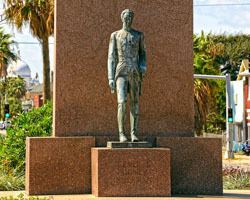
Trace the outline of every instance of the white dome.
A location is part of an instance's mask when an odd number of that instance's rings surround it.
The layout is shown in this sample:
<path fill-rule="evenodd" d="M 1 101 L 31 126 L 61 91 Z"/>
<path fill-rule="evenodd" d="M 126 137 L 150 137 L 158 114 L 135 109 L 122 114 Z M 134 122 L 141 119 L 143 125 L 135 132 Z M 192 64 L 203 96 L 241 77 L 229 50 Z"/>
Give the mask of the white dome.
<path fill-rule="evenodd" d="M 23 78 L 31 78 L 31 71 L 29 66 L 28 65 L 28 64 L 21 60 L 17 60 L 16 62 L 12 62 L 8 67 L 7 74 L 8 72 L 8 76 L 13 76 L 13 75 L 22 77 Z"/>

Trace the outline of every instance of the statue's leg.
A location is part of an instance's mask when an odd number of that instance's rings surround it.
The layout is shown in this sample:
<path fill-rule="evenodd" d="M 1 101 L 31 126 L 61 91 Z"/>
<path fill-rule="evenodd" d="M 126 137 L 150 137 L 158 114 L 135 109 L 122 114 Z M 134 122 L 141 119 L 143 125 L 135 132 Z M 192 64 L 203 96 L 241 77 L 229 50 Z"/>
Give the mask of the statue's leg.
<path fill-rule="evenodd" d="M 129 78 L 130 92 L 130 117 L 131 135 L 131 140 L 132 142 L 136 142 L 139 141 L 138 136 L 138 131 L 139 113 L 139 95 L 140 89 L 139 84 L 139 80 L 136 75 L 133 78 L 132 76 L 130 80 Z"/>
<path fill-rule="evenodd" d="M 127 140 L 126 136 L 125 135 L 125 125 L 126 111 L 127 93 L 127 88 L 128 82 L 126 77 L 118 77 L 116 83 L 117 93 L 118 111 L 117 117 L 118 121 L 119 138 L 120 142 L 126 142 Z"/>

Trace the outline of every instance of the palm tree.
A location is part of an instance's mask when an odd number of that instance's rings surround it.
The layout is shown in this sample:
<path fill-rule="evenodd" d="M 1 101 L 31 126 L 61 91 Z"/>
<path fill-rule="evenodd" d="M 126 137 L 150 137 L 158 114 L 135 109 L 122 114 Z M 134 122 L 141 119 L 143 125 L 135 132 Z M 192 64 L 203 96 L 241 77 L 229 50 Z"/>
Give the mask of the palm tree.
<path fill-rule="evenodd" d="M 219 74 L 218 66 L 215 66 L 215 58 L 219 55 L 224 54 L 224 47 L 221 43 L 216 44 L 212 41 L 211 34 L 206 35 L 202 32 L 200 36 L 194 35 L 193 37 L 194 47 L 193 45 L 194 53 L 194 70 L 196 74 L 210 74 L 214 75 Z M 209 107 L 211 104 L 211 97 L 213 96 L 215 88 L 217 87 L 217 83 L 212 80 L 206 80 L 194 79 L 194 86 L 195 120 L 195 125 L 196 133 L 200 134 L 203 128 L 206 124 Z"/>
<path fill-rule="evenodd" d="M 6 90 L 6 83 L 7 67 L 10 61 L 16 61 L 17 57 L 17 55 L 12 51 L 11 46 L 12 45 L 16 43 L 10 38 L 13 37 L 9 34 L 7 34 L 5 33 L 3 28 L 1 26 L 0 28 L 0 80 L 2 81 L 1 84 L 3 86 L 2 90 L 3 89 L 0 93 L 0 118 L 2 113 L 1 111 L 3 106 L 3 102 L 2 101 L 5 97 L 5 92 L 2 92 Z"/>
<path fill-rule="evenodd" d="M 12 45 L 16 43 L 10 38 L 13 37 L 9 34 L 7 34 L 5 33 L 3 28 L 1 26 L 0 28 L 0 77 L 4 77 L 5 78 L 7 74 L 7 65 L 8 65 L 10 61 L 16 61 L 17 57 L 17 55 L 12 51 L 11 46 Z"/>
<path fill-rule="evenodd" d="M 33 36 L 37 38 L 40 43 L 42 47 L 43 61 L 43 103 L 50 99 L 50 72 L 49 49 L 49 37 L 53 34 L 54 28 L 54 0 L 6 0 L 7 6 L 5 10 L 6 19 L 10 23 L 14 24 L 18 30 L 22 30 L 23 26 L 28 25 Z"/>

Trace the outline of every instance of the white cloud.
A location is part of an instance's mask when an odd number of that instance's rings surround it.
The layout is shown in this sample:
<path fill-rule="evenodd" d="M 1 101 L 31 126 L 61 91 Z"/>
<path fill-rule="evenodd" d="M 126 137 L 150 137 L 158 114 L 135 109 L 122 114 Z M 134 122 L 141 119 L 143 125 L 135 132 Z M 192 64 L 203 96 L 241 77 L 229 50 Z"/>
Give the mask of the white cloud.
<path fill-rule="evenodd" d="M 221 33 L 225 32 L 234 34 L 237 33 L 243 33 L 250 34 L 250 29 L 249 31 L 250 23 L 250 14 L 249 12 L 250 6 L 246 5 L 240 6 L 216 6 L 194 7 L 194 32 L 197 33 L 201 32 L 202 29 L 206 32 Z M 223 0 L 219 1 L 211 0 L 205 1 L 201 0 L 199 1 L 195 1 L 195 3 L 200 4 L 202 3 L 207 4 L 214 3 L 218 4 L 225 3 L 250 3 L 250 0 L 246 1 L 238 0 L 239 1 L 234 0 L 234 1 L 227 0 L 227 1 Z"/>

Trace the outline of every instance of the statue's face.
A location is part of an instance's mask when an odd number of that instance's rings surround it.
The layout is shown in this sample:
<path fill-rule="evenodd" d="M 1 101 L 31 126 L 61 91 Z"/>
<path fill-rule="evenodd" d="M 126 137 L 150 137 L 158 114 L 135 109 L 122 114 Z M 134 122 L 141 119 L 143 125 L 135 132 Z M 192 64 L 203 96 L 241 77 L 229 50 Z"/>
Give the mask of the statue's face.
<path fill-rule="evenodd" d="M 130 28 L 132 24 L 133 19 L 132 15 L 128 12 L 124 14 L 122 20 L 122 21 L 125 25 L 126 27 Z"/>

